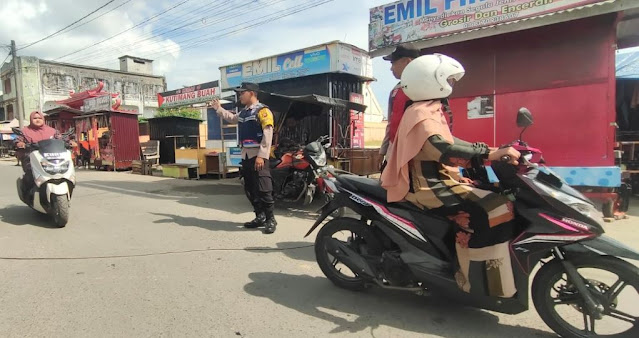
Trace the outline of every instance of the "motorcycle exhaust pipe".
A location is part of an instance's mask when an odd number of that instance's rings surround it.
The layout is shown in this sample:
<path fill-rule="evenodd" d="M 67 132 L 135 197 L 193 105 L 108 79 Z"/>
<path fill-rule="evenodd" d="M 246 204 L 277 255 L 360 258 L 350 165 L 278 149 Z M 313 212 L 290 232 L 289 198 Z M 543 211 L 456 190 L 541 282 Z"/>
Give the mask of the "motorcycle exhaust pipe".
<path fill-rule="evenodd" d="M 364 277 L 371 279 L 376 279 L 374 271 L 363 257 L 343 243 L 333 238 L 329 238 L 325 245 L 326 251 L 345 265 L 353 272 Z"/>

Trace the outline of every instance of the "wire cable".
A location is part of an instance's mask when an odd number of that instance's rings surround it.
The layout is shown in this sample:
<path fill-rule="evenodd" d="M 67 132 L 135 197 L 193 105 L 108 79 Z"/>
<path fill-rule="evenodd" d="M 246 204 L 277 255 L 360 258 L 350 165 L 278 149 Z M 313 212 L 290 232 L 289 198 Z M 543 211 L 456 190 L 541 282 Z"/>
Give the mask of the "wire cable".
<path fill-rule="evenodd" d="M 175 251 L 170 251 L 151 253 L 124 255 L 87 256 L 69 257 L 0 257 L 0 260 L 27 261 L 42 261 L 65 260 L 82 260 L 105 259 L 133 258 L 140 257 L 146 257 L 168 255 L 182 254 L 204 252 L 252 252 L 250 251 L 259 252 L 279 252 L 309 248 L 315 246 L 313 244 L 284 248 L 267 248 L 263 247 L 253 248 L 216 248 L 198 249 Z"/>
<path fill-rule="evenodd" d="M 56 61 L 69 56 L 76 54 L 80 52 L 96 46 L 110 40 L 127 32 L 144 24 L 145 23 L 150 21 L 180 6 L 190 1 L 191 0 L 185 0 L 171 7 L 166 10 L 159 13 L 137 24 L 132 27 L 125 30 L 110 37 L 102 40 L 94 44 L 86 46 L 85 47 L 57 58 L 53 60 Z"/>
<path fill-rule="evenodd" d="M 111 3 L 115 1 L 116 0 L 111 0 L 94 10 L 88 14 L 70 24 L 59 30 L 47 36 L 20 48 L 16 49 L 18 50 L 22 50 L 30 47 L 36 44 L 46 40 L 60 33 L 66 29 L 72 26 L 105 7 Z"/>

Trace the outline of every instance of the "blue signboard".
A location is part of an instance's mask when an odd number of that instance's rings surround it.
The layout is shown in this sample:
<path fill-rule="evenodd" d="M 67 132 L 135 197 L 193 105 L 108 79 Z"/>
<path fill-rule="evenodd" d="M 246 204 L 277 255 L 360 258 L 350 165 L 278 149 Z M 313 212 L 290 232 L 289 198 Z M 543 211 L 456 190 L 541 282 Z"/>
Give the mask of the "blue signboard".
<path fill-rule="evenodd" d="M 238 65 L 227 66 L 222 69 L 222 88 L 225 89 L 239 87 L 242 82 L 249 82 L 260 83 L 311 75 L 326 73 L 331 71 L 331 57 L 327 46 L 317 49 L 300 51 L 263 59 L 248 62 Z"/>
<path fill-rule="evenodd" d="M 232 148 L 228 148 L 228 157 L 227 155 L 228 161 L 228 166 L 231 167 L 241 167 L 242 155 L 241 157 L 242 149 L 239 147 L 230 147 Z"/>

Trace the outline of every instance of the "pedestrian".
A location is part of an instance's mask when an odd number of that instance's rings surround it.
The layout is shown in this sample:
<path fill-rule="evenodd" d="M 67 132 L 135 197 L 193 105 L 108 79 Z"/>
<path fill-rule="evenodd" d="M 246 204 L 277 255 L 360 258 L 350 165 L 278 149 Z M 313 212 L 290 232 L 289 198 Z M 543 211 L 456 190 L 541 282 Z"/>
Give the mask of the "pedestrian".
<path fill-rule="evenodd" d="M 254 220 L 243 224 L 247 228 L 265 227 L 264 233 L 271 234 L 275 232 L 277 224 L 274 215 L 273 185 L 269 165 L 274 126 L 274 120 L 273 115 L 269 108 L 258 101 L 259 85 L 245 82 L 240 87 L 235 89 L 244 107 L 237 115 L 222 108 L 219 100 L 214 100 L 210 105 L 216 110 L 217 114 L 230 123 L 238 123 L 238 129 L 242 160 L 242 175 L 244 179 L 244 187 L 246 195 L 253 207 L 256 216 Z"/>
<path fill-rule="evenodd" d="M 394 140 L 399 125 L 407 105 L 409 99 L 405 94 L 401 86 L 401 82 L 398 82 L 389 95 L 387 124 L 385 136 L 380 149 L 380 154 L 385 157 L 388 151 L 390 145 Z M 391 62 L 391 70 L 395 78 L 400 80 L 406 66 L 414 59 L 420 56 L 420 51 L 410 44 L 396 46 L 398 47 L 389 55 L 382 58 Z M 385 159 L 382 167 L 382 171 L 386 161 Z"/>

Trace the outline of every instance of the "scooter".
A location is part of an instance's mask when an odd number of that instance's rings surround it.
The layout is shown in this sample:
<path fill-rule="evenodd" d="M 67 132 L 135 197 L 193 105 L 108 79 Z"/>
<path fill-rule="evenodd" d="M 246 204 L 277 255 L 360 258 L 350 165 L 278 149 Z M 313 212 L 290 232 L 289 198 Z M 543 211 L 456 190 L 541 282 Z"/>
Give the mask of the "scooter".
<path fill-rule="evenodd" d="M 76 177 L 70 148 L 66 140 L 75 131 L 71 129 L 62 135 L 65 140 L 53 139 L 43 140 L 38 143 L 26 143 L 26 149 L 29 153 L 30 162 L 35 184 L 23 190 L 21 177 L 17 179 L 17 189 L 20 200 L 36 211 L 51 216 L 57 227 L 65 227 L 69 220 L 70 208 L 70 202 L 75 186 Z M 17 136 L 23 136 L 22 131 L 18 128 L 11 128 Z"/>
<path fill-rule="evenodd" d="M 522 153 L 518 166 L 509 165 L 510 157 L 493 162 L 491 168 L 499 181 L 499 185 L 485 184 L 514 201 L 517 228 L 515 237 L 508 245 L 516 290 L 514 297 L 506 298 L 479 290 L 469 292 L 461 291 L 455 279 L 457 257 L 454 245 L 454 223 L 420 209 L 408 202 L 387 203 L 386 192 L 378 181 L 351 175 L 338 175 L 326 181 L 329 190 L 335 193 L 335 198 L 323 207 L 321 214 L 306 236 L 319 227 L 315 245 L 316 259 L 325 276 L 338 286 L 350 290 L 362 290 L 372 286 L 414 292 L 419 295 L 437 294 L 474 307 L 509 314 L 517 314 L 529 309 L 529 281 L 532 276 L 532 301 L 541 318 L 554 331 L 564 337 L 639 337 L 637 302 L 639 294 L 639 268 L 623 259 L 639 260 L 639 252 L 605 235 L 601 216 L 590 200 L 568 185 L 561 177 L 545 166 L 541 152 L 521 141 L 510 144 Z M 485 179 L 489 176 L 483 160 L 474 160 L 472 164 L 473 179 Z M 532 114 L 523 107 L 517 114 L 517 125 L 524 130 L 533 123 Z M 350 208 L 358 218 L 337 217 L 323 224 L 334 209 Z"/>

